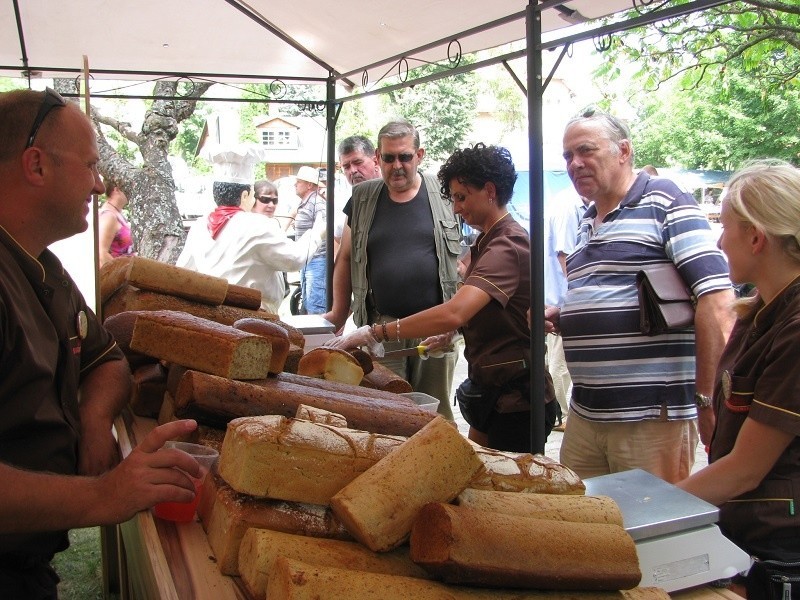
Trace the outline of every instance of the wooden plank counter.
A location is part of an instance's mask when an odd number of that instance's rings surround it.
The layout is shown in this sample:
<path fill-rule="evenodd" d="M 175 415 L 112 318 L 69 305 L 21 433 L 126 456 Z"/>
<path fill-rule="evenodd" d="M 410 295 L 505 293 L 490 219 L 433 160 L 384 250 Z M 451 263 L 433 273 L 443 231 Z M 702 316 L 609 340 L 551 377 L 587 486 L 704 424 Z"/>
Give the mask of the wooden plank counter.
<path fill-rule="evenodd" d="M 156 518 L 151 511 L 142 511 L 130 520 L 117 526 L 119 545 L 119 577 L 122 599 L 141 600 L 249 600 L 239 579 L 221 575 L 201 524 L 197 519 L 188 523 L 173 523 Z M 154 420 L 134 416 L 127 410 L 115 422 L 122 457 L 129 455 L 132 449 L 156 424 Z M 671 597 L 677 600 L 739 600 L 743 598 L 730 590 L 705 586 L 673 593 Z"/>

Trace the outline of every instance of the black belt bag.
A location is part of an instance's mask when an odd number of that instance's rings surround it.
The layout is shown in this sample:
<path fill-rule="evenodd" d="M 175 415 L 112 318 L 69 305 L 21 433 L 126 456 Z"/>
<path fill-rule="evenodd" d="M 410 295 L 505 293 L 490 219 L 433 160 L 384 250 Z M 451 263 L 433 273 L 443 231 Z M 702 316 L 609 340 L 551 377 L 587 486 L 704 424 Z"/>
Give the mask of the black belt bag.
<path fill-rule="evenodd" d="M 757 560 L 750 569 L 745 582 L 748 600 L 800 600 L 800 562 L 787 562 L 771 560 Z"/>
<path fill-rule="evenodd" d="M 482 388 L 467 377 L 459 386 L 456 391 L 456 399 L 461 413 L 467 423 L 478 431 L 486 432 L 488 428 L 488 423 L 502 390 L 498 387 Z"/>

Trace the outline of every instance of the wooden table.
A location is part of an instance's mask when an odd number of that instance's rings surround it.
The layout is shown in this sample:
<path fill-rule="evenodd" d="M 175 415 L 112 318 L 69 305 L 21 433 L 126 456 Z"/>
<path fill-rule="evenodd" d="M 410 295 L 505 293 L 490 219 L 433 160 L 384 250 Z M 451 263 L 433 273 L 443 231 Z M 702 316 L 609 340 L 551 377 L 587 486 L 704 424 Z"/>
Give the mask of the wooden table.
<path fill-rule="evenodd" d="M 117 526 L 119 564 L 113 564 L 113 552 L 104 554 L 104 565 L 111 575 L 118 573 L 121 598 L 135 600 L 249 600 L 239 579 L 221 575 L 203 529 L 198 520 L 187 523 L 173 523 L 156 518 L 151 511 L 143 511 L 130 520 Z M 127 411 L 114 423 L 123 457 L 156 425 L 154 420 L 134 416 Z M 727 589 L 703 586 L 670 594 L 677 600 L 742 600 L 741 596 Z"/>

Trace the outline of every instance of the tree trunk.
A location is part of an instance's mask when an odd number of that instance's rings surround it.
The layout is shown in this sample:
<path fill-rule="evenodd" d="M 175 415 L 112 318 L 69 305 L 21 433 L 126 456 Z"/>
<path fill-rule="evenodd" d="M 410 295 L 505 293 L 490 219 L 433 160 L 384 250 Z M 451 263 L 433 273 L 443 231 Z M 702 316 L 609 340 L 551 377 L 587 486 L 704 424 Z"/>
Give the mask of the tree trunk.
<path fill-rule="evenodd" d="M 175 184 L 168 158 L 170 145 L 177 135 L 180 123 L 194 112 L 198 98 L 214 83 L 196 83 L 188 97 L 176 96 L 178 82 L 173 81 L 158 81 L 152 95 L 175 97 L 170 100 L 155 100 L 147 112 L 140 132 L 133 132 L 128 124 L 109 119 L 92 108 L 92 118 L 95 123 L 100 159 L 99 169 L 104 178 L 113 179 L 128 198 L 130 219 L 135 252 L 142 256 L 174 264 L 183 248 L 185 236 L 175 194 Z M 118 154 L 103 135 L 100 123 L 114 128 L 124 137 L 136 144 L 143 158 L 143 167 L 137 167 Z M 65 91 L 76 91 L 76 80 L 56 80 L 56 88 Z"/>

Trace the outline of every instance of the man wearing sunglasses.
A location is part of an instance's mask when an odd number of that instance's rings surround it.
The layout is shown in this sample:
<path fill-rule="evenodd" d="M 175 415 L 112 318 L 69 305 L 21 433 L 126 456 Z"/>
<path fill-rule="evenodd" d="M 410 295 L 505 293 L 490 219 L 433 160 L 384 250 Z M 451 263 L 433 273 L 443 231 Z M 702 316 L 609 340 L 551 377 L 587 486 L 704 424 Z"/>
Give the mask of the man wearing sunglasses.
<path fill-rule="evenodd" d="M 420 146 L 419 133 L 408 121 L 398 120 L 386 124 L 379 132 L 375 158 L 383 177 L 355 184 L 351 198 L 344 210 L 348 218 L 334 270 L 332 311 L 325 315 L 338 329 L 343 326 L 351 307 L 355 325 L 391 322 L 446 301 L 455 294 L 458 277 L 456 264 L 460 249 L 460 231 L 452 209 L 452 203 L 442 198 L 437 178 L 418 171 L 425 152 Z M 396 358 L 382 363 L 410 382 L 415 391 L 426 393 L 439 399 L 439 412 L 451 420 L 450 393 L 456 358 L 454 351 L 441 357 L 423 360 L 418 356 Z M 452 336 L 447 335 L 425 340 L 409 339 L 386 344 L 387 351 L 409 348 L 424 344 L 433 349 L 450 344 Z"/>
<path fill-rule="evenodd" d="M 199 465 L 185 453 L 160 449 L 166 440 L 194 431 L 195 421 L 179 421 L 154 429 L 119 466 L 118 448 L 112 433 L 113 420 L 130 398 L 130 369 L 121 351 L 89 307 L 55 255 L 47 249 L 50 244 L 86 230 L 92 194 L 103 194 L 104 186 L 97 169 L 99 158 L 93 125 L 79 109 L 49 88 L 45 93 L 22 90 L 0 94 L 0 187 L 4 196 L 0 205 L 0 448 L 0 599 L 32 599 L 57 598 L 58 577 L 49 564 L 54 553 L 68 548 L 67 529 L 122 522 L 160 501 L 189 502 L 194 496 L 194 484 L 186 474 L 199 475 Z"/>

